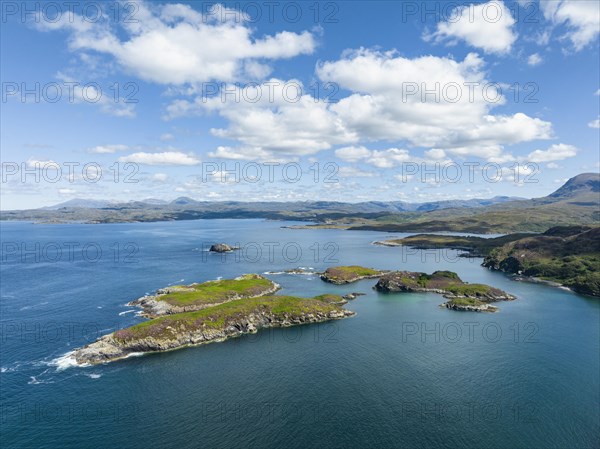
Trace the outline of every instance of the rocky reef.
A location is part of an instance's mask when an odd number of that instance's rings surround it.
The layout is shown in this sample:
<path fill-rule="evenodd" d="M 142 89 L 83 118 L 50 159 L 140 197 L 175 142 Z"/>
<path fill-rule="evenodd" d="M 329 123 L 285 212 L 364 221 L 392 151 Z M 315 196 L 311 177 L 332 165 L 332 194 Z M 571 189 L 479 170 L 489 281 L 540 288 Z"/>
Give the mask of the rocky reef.
<path fill-rule="evenodd" d="M 378 291 L 385 292 L 431 292 L 443 295 L 448 301 L 441 305 L 447 308 L 464 311 L 496 311 L 497 307 L 489 305 L 489 303 L 514 300 L 515 297 L 499 289 L 482 284 L 471 284 L 463 282 L 456 273 L 449 271 L 437 271 L 431 274 L 419 272 L 398 271 L 385 274 L 380 278 L 374 288 Z"/>
<path fill-rule="evenodd" d="M 129 306 L 135 306 L 143 309 L 142 315 L 149 318 L 153 318 L 158 316 L 188 312 L 200 310 L 227 302 L 239 299 L 257 297 L 274 294 L 281 286 L 258 274 L 246 274 L 233 279 L 208 281 L 200 284 L 180 285 L 168 287 L 157 290 L 156 294 L 142 297 L 128 303 Z"/>
<path fill-rule="evenodd" d="M 365 279 L 377 278 L 388 271 L 377 270 L 360 266 L 337 266 L 328 268 L 320 276 L 323 281 L 338 285 L 341 285 L 350 283 Z"/>

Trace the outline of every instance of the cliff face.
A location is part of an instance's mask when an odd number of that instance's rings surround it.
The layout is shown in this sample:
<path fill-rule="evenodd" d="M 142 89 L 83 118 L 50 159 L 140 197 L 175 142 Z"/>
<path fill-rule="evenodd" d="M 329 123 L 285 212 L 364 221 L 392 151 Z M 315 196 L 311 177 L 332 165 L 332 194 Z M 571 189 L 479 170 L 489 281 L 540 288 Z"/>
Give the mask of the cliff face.
<path fill-rule="evenodd" d="M 130 333 L 125 329 L 102 337 L 97 341 L 73 352 L 72 357 L 78 364 L 98 364 L 125 358 L 135 353 L 165 351 L 193 345 L 222 341 L 248 333 L 254 333 L 263 328 L 278 327 L 286 327 L 296 325 L 314 323 L 340 319 L 355 315 L 355 313 L 335 306 L 332 310 L 285 314 L 258 310 L 243 316 L 237 317 L 220 327 L 215 328 L 200 324 L 191 327 L 174 324 L 170 330 L 157 335 L 151 335 L 143 334 L 138 336 Z"/>

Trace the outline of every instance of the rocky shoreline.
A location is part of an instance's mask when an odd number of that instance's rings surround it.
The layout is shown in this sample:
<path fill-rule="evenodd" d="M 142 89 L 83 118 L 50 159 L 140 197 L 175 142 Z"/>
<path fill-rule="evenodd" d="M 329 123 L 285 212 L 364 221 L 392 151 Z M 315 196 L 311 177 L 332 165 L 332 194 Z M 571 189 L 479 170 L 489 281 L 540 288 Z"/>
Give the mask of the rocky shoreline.
<path fill-rule="evenodd" d="M 287 327 L 304 324 L 316 323 L 346 318 L 355 315 L 355 312 L 340 308 L 325 312 L 310 312 L 298 314 L 281 315 L 258 310 L 229 322 L 224 328 L 216 329 L 205 327 L 175 332 L 166 337 L 147 336 L 142 338 L 127 340 L 122 338 L 122 330 L 104 336 L 95 342 L 74 351 L 70 356 L 78 365 L 93 365 L 123 359 L 137 353 L 161 352 L 215 342 L 220 342 L 246 334 L 255 333 L 260 329 L 279 327 Z"/>
<path fill-rule="evenodd" d="M 342 285 L 351 283 L 366 279 L 376 279 L 389 271 L 383 270 L 376 270 L 359 266 L 339 266 L 327 268 L 320 276 L 323 281 L 337 285 Z"/>
<path fill-rule="evenodd" d="M 469 284 L 462 281 L 455 273 L 446 271 L 437 271 L 430 275 L 425 273 L 417 272 L 400 271 L 384 274 L 373 288 L 381 292 L 401 292 L 405 293 L 418 292 L 428 292 L 440 294 L 448 300 L 440 306 L 458 311 L 495 312 L 498 308 L 489 304 L 493 302 L 506 301 L 513 301 L 515 297 L 499 289 L 482 284 Z"/>

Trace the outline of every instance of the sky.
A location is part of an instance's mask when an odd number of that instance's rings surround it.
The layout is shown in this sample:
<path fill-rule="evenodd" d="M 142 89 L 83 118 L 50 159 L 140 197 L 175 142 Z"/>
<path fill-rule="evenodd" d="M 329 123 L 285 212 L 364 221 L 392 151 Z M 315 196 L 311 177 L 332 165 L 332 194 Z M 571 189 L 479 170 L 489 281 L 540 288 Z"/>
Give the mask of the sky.
<path fill-rule="evenodd" d="M 476 2 L 369 1 L 365 2 L 78 2 L 2 2 L 0 73 L 2 82 L 0 207 L 4 210 L 44 207 L 75 198 L 120 201 L 155 199 L 170 201 L 183 195 L 197 200 L 276 201 L 403 201 L 414 202 L 506 196 L 537 197 L 549 194 L 575 174 L 599 171 L 600 125 L 600 0 L 523 1 Z"/>

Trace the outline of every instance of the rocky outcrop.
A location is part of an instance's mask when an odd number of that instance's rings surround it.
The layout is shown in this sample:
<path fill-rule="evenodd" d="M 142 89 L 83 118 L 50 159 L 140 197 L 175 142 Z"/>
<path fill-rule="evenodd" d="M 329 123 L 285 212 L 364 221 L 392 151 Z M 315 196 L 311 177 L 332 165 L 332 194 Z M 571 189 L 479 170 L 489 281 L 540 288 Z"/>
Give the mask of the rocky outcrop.
<path fill-rule="evenodd" d="M 326 282 L 338 285 L 341 285 L 356 282 L 360 280 L 379 278 L 382 274 L 387 273 L 387 271 L 381 270 L 376 270 L 359 266 L 339 266 L 327 268 L 325 272 L 320 275 L 321 279 Z"/>
<path fill-rule="evenodd" d="M 497 307 L 489 305 L 489 303 L 501 301 L 509 301 L 517 298 L 499 289 L 482 284 L 469 284 L 462 281 L 455 272 L 443 271 L 437 271 L 430 275 L 425 273 L 417 272 L 398 271 L 386 274 L 381 277 L 374 288 L 382 292 L 431 292 L 443 295 L 449 301 L 441 305 L 449 309 L 465 311 L 496 311 Z"/>
<path fill-rule="evenodd" d="M 487 312 L 495 312 L 499 309 L 492 305 L 486 303 L 478 304 L 462 304 L 456 303 L 449 301 L 440 305 L 443 307 L 454 310 L 461 311 Z"/>
<path fill-rule="evenodd" d="M 270 311 L 256 310 L 249 314 L 226 321 L 222 327 L 214 328 L 204 325 L 195 328 L 179 329 L 175 327 L 161 336 L 143 336 L 139 338 L 129 337 L 125 329 L 102 337 L 95 342 L 76 350 L 71 354 L 71 358 L 78 364 L 83 365 L 104 363 L 125 358 L 137 353 L 155 352 L 172 350 L 184 347 L 222 341 L 250 333 L 254 333 L 263 328 L 284 327 L 335 320 L 352 316 L 356 313 L 339 307 L 325 312 L 315 310 L 296 314 L 284 314 L 274 313 Z"/>
<path fill-rule="evenodd" d="M 357 292 L 353 292 L 342 296 L 343 299 L 346 300 L 353 300 L 357 298 L 359 296 L 363 296 L 366 294 L 364 293 Z"/>
<path fill-rule="evenodd" d="M 239 247 L 231 246 L 224 243 L 222 243 L 212 244 L 209 250 L 211 252 L 223 253 L 228 252 L 230 252 L 241 249 Z"/>

